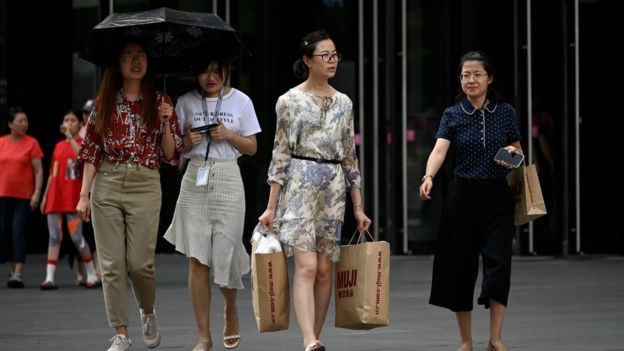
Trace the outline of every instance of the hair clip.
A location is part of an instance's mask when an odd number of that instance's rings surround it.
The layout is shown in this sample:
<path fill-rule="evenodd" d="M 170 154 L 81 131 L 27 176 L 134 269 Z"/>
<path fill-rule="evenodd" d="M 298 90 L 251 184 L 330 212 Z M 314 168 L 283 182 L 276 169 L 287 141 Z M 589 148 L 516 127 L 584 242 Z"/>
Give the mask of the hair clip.
<path fill-rule="evenodd" d="M 304 46 L 305 48 L 308 44 L 308 42 L 304 40 Z"/>

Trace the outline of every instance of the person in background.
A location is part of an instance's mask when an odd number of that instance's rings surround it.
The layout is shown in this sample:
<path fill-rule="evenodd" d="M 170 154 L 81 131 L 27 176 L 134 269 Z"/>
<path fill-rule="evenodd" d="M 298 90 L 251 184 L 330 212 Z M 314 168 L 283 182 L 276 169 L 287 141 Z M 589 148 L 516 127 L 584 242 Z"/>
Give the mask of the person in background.
<path fill-rule="evenodd" d="M 81 123 L 80 127 L 79 136 L 83 140 L 86 134 L 87 126 L 89 117 L 93 111 L 94 103 L 93 99 L 90 99 L 86 100 L 82 108 L 81 119 Z"/>
<path fill-rule="evenodd" d="M 88 220 L 92 209 L 94 231 L 99 254 L 104 296 L 109 325 L 116 330 L 109 351 L 123 351 L 131 349 L 131 342 L 128 336 L 128 278 L 138 304 L 144 344 L 149 348 L 158 347 L 161 339 L 155 309 L 155 249 L 161 202 L 161 190 L 159 168 L 162 161 L 176 164 L 182 148 L 182 140 L 178 123 L 170 98 L 156 91 L 154 78 L 148 73 L 148 56 L 139 42 L 129 41 L 118 51 L 116 62 L 104 68 L 103 76 L 96 99 L 95 112 L 90 116 L 84 141 L 78 159 L 84 162 L 83 180 L 77 210 L 83 220 Z"/>
<path fill-rule="evenodd" d="M 48 255 L 45 280 L 40 286 L 40 290 L 54 290 L 58 288 L 55 282 L 55 273 L 61 244 L 63 236 L 63 216 L 66 220 L 69 234 L 81 257 L 87 272 L 86 288 L 91 289 L 97 287 L 98 281 L 91 250 L 82 233 L 82 222 L 75 210 L 79 199 L 82 177 L 77 157 L 82 140 L 79 136 L 80 123 L 79 114 L 69 110 L 64 116 L 61 130 L 66 138 L 57 143 L 53 152 L 48 180 L 40 206 L 42 213 L 47 215 L 49 238 Z"/>
<path fill-rule="evenodd" d="M 276 232 L 288 256 L 294 256 L 295 266 L 293 301 L 305 351 L 324 351 L 325 347 L 319 340 L 332 293 L 332 265 L 340 259 L 340 240 L 348 192 L 351 196 L 358 231 L 368 230 L 371 221 L 364 213 L 360 190 L 361 180 L 354 140 L 353 107 L 349 97 L 335 90 L 327 81 L 335 75 L 341 56 L 337 51 L 334 42 L 325 31 L 315 31 L 304 37 L 300 44 L 299 58 L 293 66 L 296 76 L 305 81 L 281 96 L 276 103 L 277 121 L 273 154 L 268 174 L 270 194 L 266 210 L 258 219 L 265 229 L 272 230 L 275 222 Z"/>
<path fill-rule="evenodd" d="M 494 88 L 495 73 L 492 61 L 483 51 L 468 52 L 460 58 L 458 73 L 461 91 L 454 106 L 448 108 L 444 111 L 437 134 L 437 141 L 428 159 L 420 190 L 420 197 L 424 202 L 430 199 L 434 179 L 450 150 L 455 159 L 453 175 L 444 203 L 434 259 L 430 304 L 446 308 L 454 312 L 458 323 L 461 345 L 458 351 L 472 351 L 471 317 L 474 289 L 478 273 L 480 255 L 483 263 L 482 290 L 477 302 L 490 310 L 490 338 L 487 351 L 507 351 L 501 337 L 503 323 L 510 287 L 512 244 L 514 233 L 514 201 L 505 177 L 510 167 L 502 161 L 494 161 L 495 155 L 500 148 L 504 148 L 510 153 L 521 153 L 520 136 L 514 109 L 500 99 Z"/>
<path fill-rule="evenodd" d="M 96 285 L 101 285 L 101 277 L 95 239 L 91 222 L 82 221 L 82 233 L 84 238 L 91 249 L 97 280 Z M 83 141 L 85 136 L 89 117 L 93 110 L 94 100 L 92 99 L 87 99 L 84 104 L 81 111 L 81 119 L 79 136 Z M 75 264 L 76 284 L 79 286 L 86 286 L 87 282 L 85 278 L 85 265 L 80 254 L 76 255 L 73 251 L 69 259 L 75 259 L 74 266 Z"/>
<path fill-rule="evenodd" d="M 241 340 L 236 300 L 237 290 L 243 288 L 241 276 L 249 271 L 249 259 L 242 242 L 245 211 L 245 194 L 237 159 L 244 154 L 254 155 L 257 149 L 256 134 L 261 131 L 251 99 L 239 90 L 225 85 L 229 76 L 229 66 L 227 62 L 212 61 L 196 73 L 196 88 L 179 98 L 176 108 L 184 132 L 185 158 L 190 160 L 183 179 L 180 192 L 172 222 L 164 237 L 175 246 L 176 250 L 186 255 L 189 261 L 188 286 L 200 335 L 193 351 L 210 350 L 213 344 L 209 324 L 211 295 L 210 272 L 214 273 L 214 280 L 225 300 L 223 344 L 226 349 L 236 348 Z M 203 134 L 196 130 L 204 128 Z"/>
<path fill-rule="evenodd" d="M 29 212 L 34 210 L 38 207 L 43 178 L 42 160 L 43 154 L 39 144 L 36 139 L 26 134 L 29 126 L 28 115 L 19 108 L 12 108 L 9 114 L 8 125 L 10 130 L 10 134 L 0 137 L 0 263 L 10 261 L 10 275 L 7 284 L 8 288 L 23 288 L 24 284 L 22 274 L 27 252 L 27 231 Z"/>

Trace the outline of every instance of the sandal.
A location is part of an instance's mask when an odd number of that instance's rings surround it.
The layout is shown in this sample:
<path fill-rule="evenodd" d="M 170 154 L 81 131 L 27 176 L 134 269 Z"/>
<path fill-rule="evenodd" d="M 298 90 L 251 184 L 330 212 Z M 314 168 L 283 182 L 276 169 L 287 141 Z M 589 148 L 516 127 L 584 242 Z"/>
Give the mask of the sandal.
<path fill-rule="evenodd" d="M 191 350 L 194 351 L 210 351 L 212 348 L 212 344 L 211 340 L 207 337 L 201 337 L 201 335 L 198 339 L 197 343 L 193 349 Z"/>
<path fill-rule="evenodd" d="M 488 344 L 487 351 L 508 351 L 508 349 L 507 347 L 503 345 L 499 346 L 494 346 L 490 341 Z"/>
<path fill-rule="evenodd" d="M 233 349 L 239 346 L 241 339 L 240 328 L 237 311 L 234 315 L 236 316 L 236 323 L 237 327 L 236 329 L 232 328 L 234 330 L 238 329 L 238 333 L 230 335 L 226 335 L 226 331 L 228 323 L 227 313 L 224 313 L 224 321 L 223 340 L 223 344 L 226 349 Z"/>
<path fill-rule="evenodd" d="M 234 334 L 236 335 L 224 336 L 223 339 L 223 344 L 226 349 L 233 349 L 237 347 L 239 345 L 241 338 L 240 334 Z M 226 342 L 230 340 L 235 340 L 234 342 L 230 343 Z"/>
<path fill-rule="evenodd" d="M 324 351 L 326 350 L 325 345 L 322 344 L 319 340 L 315 340 L 315 341 L 311 343 L 306 346 L 305 351 Z"/>

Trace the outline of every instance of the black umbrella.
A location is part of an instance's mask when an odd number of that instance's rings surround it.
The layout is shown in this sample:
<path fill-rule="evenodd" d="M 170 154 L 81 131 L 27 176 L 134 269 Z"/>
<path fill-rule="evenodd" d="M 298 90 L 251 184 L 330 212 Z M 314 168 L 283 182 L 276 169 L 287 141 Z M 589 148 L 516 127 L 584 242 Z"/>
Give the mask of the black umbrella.
<path fill-rule="evenodd" d="M 248 55 L 247 49 L 243 46 L 234 29 L 224 22 L 221 18 L 214 14 L 182 11 L 163 7 L 147 11 L 131 13 L 117 13 L 110 15 L 92 29 L 90 38 L 79 56 L 100 66 L 112 66 L 116 65 L 121 46 L 131 38 L 141 43 L 149 57 L 149 65 L 151 70 L 158 73 L 171 73 L 190 72 L 196 63 L 206 63 L 208 59 L 217 59 L 229 61 Z"/>

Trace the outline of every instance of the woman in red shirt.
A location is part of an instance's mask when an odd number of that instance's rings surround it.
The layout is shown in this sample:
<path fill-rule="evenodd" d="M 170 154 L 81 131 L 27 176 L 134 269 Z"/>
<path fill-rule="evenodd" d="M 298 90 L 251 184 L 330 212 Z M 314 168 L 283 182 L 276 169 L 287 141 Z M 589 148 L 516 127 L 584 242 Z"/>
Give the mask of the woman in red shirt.
<path fill-rule="evenodd" d="M 63 231 L 62 224 L 64 215 L 66 220 L 69 233 L 73 242 L 81 256 L 87 272 L 87 280 L 84 286 L 89 289 L 96 288 L 98 282 L 91 249 L 82 234 L 82 222 L 76 211 L 76 206 L 79 200 L 82 179 L 77 158 L 82 140 L 79 136 L 80 122 L 78 114 L 69 110 L 64 116 L 61 131 L 65 136 L 65 140 L 58 142 L 55 147 L 51 161 L 49 177 L 41 203 L 41 212 L 47 215 L 49 234 L 48 256 L 45 281 L 40 285 L 41 290 L 53 290 L 57 289 L 54 279 L 55 271 L 61 245 Z"/>
<path fill-rule="evenodd" d="M 43 175 L 41 159 L 43 154 L 37 140 L 26 134 L 29 125 L 27 114 L 18 108 L 14 108 L 9 115 L 9 122 L 10 134 L 0 137 L 0 264 L 10 260 L 11 272 L 7 285 L 10 288 L 23 288 L 22 272 L 27 250 L 27 228 L 29 209 L 33 210 L 38 207 Z"/>
<path fill-rule="evenodd" d="M 105 68 L 95 104 L 95 112 L 91 114 L 79 159 L 85 162 L 81 192 L 77 210 L 83 220 L 88 220 L 91 209 L 93 213 L 93 224 L 101 271 L 104 296 L 109 325 L 117 332 L 108 351 L 124 351 L 132 348 L 128 335 L 128 304 L 127 281 L 129 277 L 139 308 L 143 341 L 148 348 L 159 346 L 160 336 L 154 307 L 155 295 L 155 278 L 154 261 L 161 200 L 161 190 L 159 169 L 161 161 L 177 164 L 183 144 L 177 119 L 170 98 L 156 91 L 154 82 L 148 75 L 148 57 L 143 47 L 137 42 L 128 42 L 119 52 L 116 62 Z"/>

